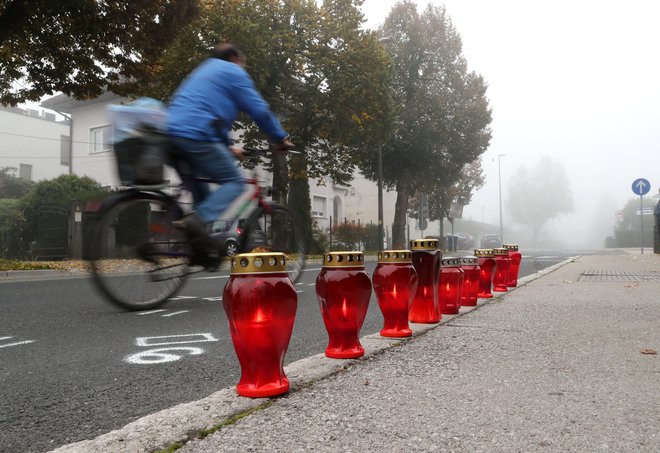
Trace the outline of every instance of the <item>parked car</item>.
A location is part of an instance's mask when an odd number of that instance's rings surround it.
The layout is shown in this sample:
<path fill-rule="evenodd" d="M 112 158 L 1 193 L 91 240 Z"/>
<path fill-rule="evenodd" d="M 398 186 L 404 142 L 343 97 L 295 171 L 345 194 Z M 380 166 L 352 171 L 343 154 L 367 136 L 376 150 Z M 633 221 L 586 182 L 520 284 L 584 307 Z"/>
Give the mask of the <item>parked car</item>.
<path fill-rule="evenodd" d="M 224 220 L 220 219 L 211 223 L 209 227 L 209 234 L 215 239 L 220 242 L 222 248 L 229 257 L 245 251 L 239 250 L 238 241 L 238 237 L 245 227 L 247 220 L 243 219 Z M 266 240 L 264 232 L 260 228 L 252 232 L 250 242 L 253 247 L 265 244 Z"/>
<path fill-rule="evenodd" d="M 486 234 L 481 238 L 480 245 L 481 248 L 492 248 L 501 247 L 501 242 L 500 237 L 496 234 Z"/>

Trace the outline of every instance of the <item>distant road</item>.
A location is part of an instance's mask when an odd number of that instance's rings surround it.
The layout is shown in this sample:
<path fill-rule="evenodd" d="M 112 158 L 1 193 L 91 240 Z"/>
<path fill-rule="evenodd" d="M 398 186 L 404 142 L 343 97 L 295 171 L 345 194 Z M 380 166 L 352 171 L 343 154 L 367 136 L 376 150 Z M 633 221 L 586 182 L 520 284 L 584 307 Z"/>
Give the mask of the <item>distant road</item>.
<path fill-rule="evenodd" d="M 0 310 L 2 322 L 0 326 L 0 452 L 46 451 L 68 443 L 94 437 L 122 426 L 142 416 L 181 403 L 199 399 L 220 389 L 236 385 L 240 374 L 221 301 L 222 290 L 228 278 L 227 272 L 196 274 L 179 295 L 160 310 L 144 312 L 123 312 L 105 303 L 95 291 L 87 277 L 0 282 Z M 292 340 L 286 358 L 287 363 L 320 353 L 325 349 L 327 339 L 315 294 L 315 280 L 321 267 L 311 263 L 297 287 L 299 304 Z M 564 260 L 572 254 L 543 252 L 522 256 L 521 277 Z M 373 296 L 361 335 L 378 332 L 382 326 L 382 317 Z M 372 274 L 376 263 L 368 262 L 367 273 Z"/>

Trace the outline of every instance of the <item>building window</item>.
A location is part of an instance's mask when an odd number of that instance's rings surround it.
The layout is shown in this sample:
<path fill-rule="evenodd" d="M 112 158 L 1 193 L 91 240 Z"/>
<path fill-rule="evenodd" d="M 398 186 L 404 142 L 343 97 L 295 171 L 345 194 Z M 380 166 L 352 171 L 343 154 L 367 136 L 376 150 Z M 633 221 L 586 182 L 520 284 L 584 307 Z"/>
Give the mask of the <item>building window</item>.
<path fill-rule="evenodd" d="M 312 217 L 319 218 L 326 218 L 326 210 L 327 198 L 318 196 L 312 196 Z"/>
<path fill-rule="evenodd" d="M 71 151 L 71 141 L 69 136 L 65 135 L 60 135 L 60 164 L 70 166 L 71 162 L 70 163 Z"/>
<path fill-rule="evenodd" d="M 19 177 L 23 179 L 30 180 L 32 180 L 32 165 L 26 164 L 21 164 L 23 163 L 19 164 Z"/>
<path fill-rule="evenodd" d="M 111 125 L 102 126 L 90 129 L 90 153 L 97 153 L 111 150 L 111 139 L 112 129 Z"/>

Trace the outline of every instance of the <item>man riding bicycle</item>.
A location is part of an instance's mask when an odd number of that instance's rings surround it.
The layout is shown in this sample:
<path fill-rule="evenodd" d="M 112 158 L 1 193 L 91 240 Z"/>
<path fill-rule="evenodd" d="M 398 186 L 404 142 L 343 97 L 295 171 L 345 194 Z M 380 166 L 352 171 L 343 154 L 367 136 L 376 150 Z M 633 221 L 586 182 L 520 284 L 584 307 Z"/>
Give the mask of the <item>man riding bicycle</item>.
<path fill-rule="evenodd" d="M 217 261 L 221 253 L 216 242 L 209 236 L 206 225 L 219 218 L 221 214 L 244 189 L 243 176 L 235 161 L 242 158 L 242 149 L 232 145 L 228 135 L 240 111 L 247 113 L 275 144 L 275 151 L 285 151 L 295 146 L 287 139 L 287 135 L 245 69 L 246 59 L 242 51 L 232 44 L 222 42 L 212 50 L 211 56 L 190 73 L 177 89 L 168 108 L 167 131 L 176 147 L 185 154 L 194 176 L 209 178 L 221 185 L 213 193 L 206 184 L 200 184 L 194 194 L 195 212 L 187 215 L 177 226 L 184 227 L 191 240 L 198 264 L 207 265 Z"/>

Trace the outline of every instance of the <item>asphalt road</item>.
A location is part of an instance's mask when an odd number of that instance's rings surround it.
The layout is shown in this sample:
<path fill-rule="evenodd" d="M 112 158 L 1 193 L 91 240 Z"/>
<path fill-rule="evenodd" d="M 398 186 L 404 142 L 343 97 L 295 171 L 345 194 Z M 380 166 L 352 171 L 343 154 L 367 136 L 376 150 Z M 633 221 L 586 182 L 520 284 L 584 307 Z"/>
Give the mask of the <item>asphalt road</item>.
<path fill-rule="evenodd" d="M 226 272 L 195 274 L 176 298 L 159 310 L 140 312 L 121 311 L 104 302 L 87 277 L 0 282 L 0 452 L 46 451 L 71 442 L 91 438 L 120 427 L 139 417 L 184 402 L 192 401 L 236 384 L 240 375 L 220 297 L 228 276 Z M 314 284 L 320 265 L 310 264 L 298 286 L 298 309 L 292 338 L 286 357 L 286 363 L 323 352 L 327 339 L 316 298 Z M 554 254 L 547 253 L 523 257 L 521 277 L 563 260 L 572 253 Z M 382 326 L 382 317 L 373 295 L 361 335 L 376 333 Z M 376 263 L 367 263 L 367 273 L 372 274 Z"/>

